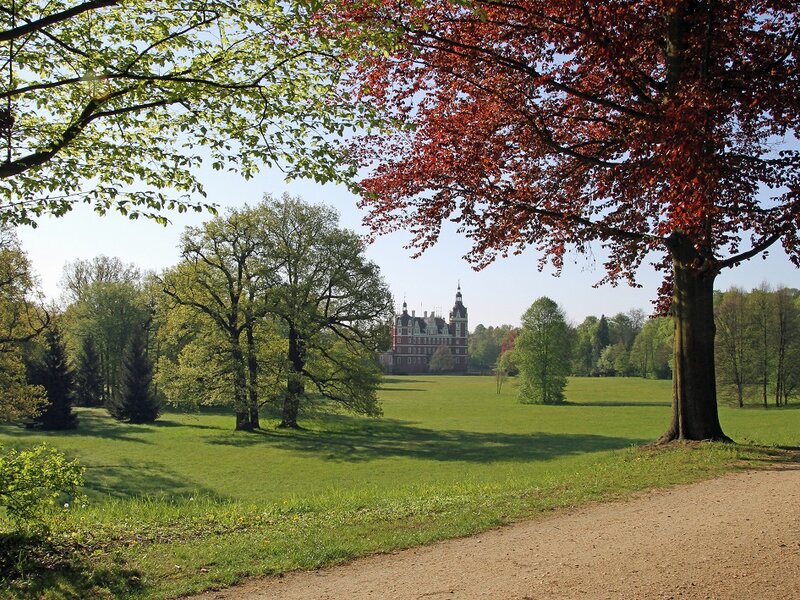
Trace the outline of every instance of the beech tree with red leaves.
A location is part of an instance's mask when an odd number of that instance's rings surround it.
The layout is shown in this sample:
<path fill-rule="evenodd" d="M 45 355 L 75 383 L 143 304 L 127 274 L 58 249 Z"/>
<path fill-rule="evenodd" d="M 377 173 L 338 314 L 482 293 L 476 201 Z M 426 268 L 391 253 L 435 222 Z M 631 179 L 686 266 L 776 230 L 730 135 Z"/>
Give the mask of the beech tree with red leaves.
<path fill-rule="evenodd" d="M 453 221 L 474 244 L 467 259 L 479 268 L 498 258 L 533 246 L 559 272 L 567 249 L 586 250 L 592 242 L 600 242 L 608 254 L 604 283 L 635 282 L 636 271 L 646 259 L 665 273 L 659 309 L 670 312 L 675 322 L 673 421 L 661 439 L 727 440 L 718 419 L 714 367 L 713 285 L 718 273 L 761 254 L 780 241 L 793 264 L 800 266 L 800 153 L 797 145 L 800 102 L 798 7 L 796 0 L 547 0 L 391 2 L 387 0 L 340 0 L 325 18 L 326 26 L 360 32 L 376 51 L 367 59 L 361 57 L 352 75 L 353 92 L 394 122 L 393 132 L 361 137 L 353 147 L 359 162 L 370 169 L 362 183 L 368 223 L 375 234 L 404 229 L 413 233 L 413 244 L 420 252 L 436 242 L 444 221 Z"/>

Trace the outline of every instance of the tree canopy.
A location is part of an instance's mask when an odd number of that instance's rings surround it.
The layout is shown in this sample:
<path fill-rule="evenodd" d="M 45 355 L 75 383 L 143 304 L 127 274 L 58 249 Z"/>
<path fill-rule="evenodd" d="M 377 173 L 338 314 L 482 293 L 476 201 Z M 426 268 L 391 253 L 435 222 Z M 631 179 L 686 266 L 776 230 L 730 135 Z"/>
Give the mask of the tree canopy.
<path fill-rule="evenodd" d="M 572 336 L 563 311 L 551 298 L 541 297 L 534 302 L 522 316 L 522 327 L 515 343 L 514 356 L 520 375 L 519 398 L 522 403 L 552 404 L 564 403 L 564 392 L 570 368 L 571 348 Z"/>
<path fill-rule="evenodd" d="M 291 175 L 308 175 L 312 164 L 317 179 L 334 179 L 351 171 L 348 164 L 340 160 L 331 136 L 352 121 L 353 112 L 332 90 L 341 65 L 330 57 L 329 38 L 311 35 L 303 3 L 174 0 L 88 0 L 69 2 L 17 0 L 0 8 L 0 130 L 0 222 L 32 223 L 39 214 L 63 215 L 75 202 L 88 202 L 100 213 L 113 209 L 134 217 L 144 213 L 163 220 L 163 209 L 201 209 L 204 191 L 196 169 L 204 162 L 217 170 L 229 169 L 249 178 L 263 166 L 280 165 Z"/>
<path fill-rule="evenodd" d="M 288 341 L 286 394 L 284 399 L 281 427 L 296 427 L 301 402 L 313 398 L 306 390 L 307 383 L 315 394 L 353 411 L 374 416 L 381 413 L 376 396 L 381 374 L 375 355 L 387 341 L 385 327 L 391 315 L 392 298 L 377 265 L 365 257 L 363 243 L 355 233 L 339 227 L 337 211 L 323 205 L 310 205 L 287 195 L 277 201 L 266 195 L 262 206 L 267 216 L 262 223 L 265 255 L 269 261 L 264 265 L 277 279 L 267 295 L 267 312 L 282 324 Z"/>
<path fill-rule="evenodd" d="M 45 329 L 51 319 L 43 307 L 42 302 L 29 261 L 12 229 L 0 225 L 0 422 L 14 420 L 36 414 L 45 402 L 44 389 L 40 386 L 28 384 L 24 359 L 25 346 Z"/>
<path fill-rule="evenodd" d="M 289 195 L 277 200 L 267 195 L 259 205 L 230 211 L 198 228 L 188 228 L 182 240 L 183 261 L 165 273 L 162 286 L 173 305 L 166 304 L 165 337 L 179 338 L 167 343 L 169 356 L 164 356 L 162 378 L 171 394 L 198 389 L 203 395 L 231 399 L 237 415 L 237 429 L 257 429 L 259 408 L 266 400 L 279 402 L 284 427 L 296 427 L 302 405 L 321 398 L 353 411 L 373 415 L 379 414 L 376 391 L 381 377 L 375 354 L 386 340 L 385 326 L 391 310 L 391 298 L 377 266 L 365 258 L 363 244 L 356 234 L 338 227 L 338 213 L 326 206 L 308 204 Z"/>

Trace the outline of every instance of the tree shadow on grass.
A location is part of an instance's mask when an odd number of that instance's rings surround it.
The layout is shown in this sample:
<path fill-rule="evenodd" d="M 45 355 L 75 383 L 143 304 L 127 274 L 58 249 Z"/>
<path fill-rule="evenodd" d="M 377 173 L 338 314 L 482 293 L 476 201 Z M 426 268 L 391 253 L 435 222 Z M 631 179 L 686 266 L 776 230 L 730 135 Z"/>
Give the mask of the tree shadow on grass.
<path fill-rule="evenodd" d="M 88 410 L 84 409 L 78 413 L 78 428 L 69 430 L 57 430 L 27 429 L 23 427 L 3 427 L 2 432 L 6 435 L 19 438 L 29 438 L 33 435 L 44 438 L 53 437 L 91 437 L 148 444 L 152 443 L 140 436 L 154 431 L 148 426 L 137 425 L 118 422 L 101 413 L 97 410 Z"/>
<path fill-rule="evenodd" d="M 182 422 L 169 419 L 160 419 L 150 424 L 134 424 L 117 421 L 111 418 L 99 409 L 81 409 L 78 414 L 78 428 L 69 430 L 54 430 L 30 429 L 20 426 L 3 426 L 0 430 L 4 435 L 17 438 L 29 438 L 34 435 L 40 438 L 81 437 L 89 437 L 119 441 L 133 442 L 141 444 L 153 444 L 146 439 L 148 435 L 156 432 L 160 429 L 175 428 L 184 428 L 208 430 L 217 430 L 219 427 L 189 422 Z"/>
<path fill-rule="evenodd" d="M 0 534 L 0 589 L 0 597 L 32 600 L 52 596 L 53 590 L 58 590 L 58 597 L 69 598 L 92 598 L 125 597 L 142 589 L 141 574 L 137 571 L 115 563 L 102 566 L 95 562 L 89 563 L 81 549 L 73 545 L 70 540 L 49 541 L 41 535 L 12 534 Z"/>
<path fill-rule="evenodd" d="M 384 377 L 380 386 L 380 391 L 418 392 L 426 391 L 430 391 L 429 388 L 409 387 L 404 387 L 408 384 L 424 383 L 420 380 L 402 377 L 392 377 L 390 378 Z M 423 382 L 429 385 L 432 382 Z M 391 385 L 393 384 L 399 384 L 397 385 Z"/>
<path fill-rule="evenodd" d="M 605 400 L 603 401 L 592 401 L 580 402 L 570 401 L 564 402 L 564 405 L 569 406 L 577 406 L 590 407 L 594 406 L 599 407 L 669 407 L 673 404 L 669 401 L 643 402 L 629 401 L 623 401 Z"/>
<path fill-rule="evenodd" d="M 189 498 L 199 494 L 205 497 L 221 500 L 225 498 L 207 488 L 201 487 L 194 481 L 188 480 L 158 463 L 127 460 L 110 464 L 86 464 L 85 489 L 91 497 L 113 498 L 120 499 L 148 497 L 167 497 L 172 499 Z"/>
<path fill-rule="evenodd" d="M 423 428 L 401 420 L 385 419 L 372 421 L 340 415 L 326 417 L 322 430 L 278 430 L 262 431 L 247 435 L 233 435 L 210 438 L 208 443 L 243 447 L 262 444 L 296 452 L 313 454 L 322 459 L 339 462 L 362 462 L 384 458 L 409 458 L 423 460 L 487 463 L 499 461 L 541 461 L 569 455 L 624 448 L 645 443 L 650 440 L 583 434 L 477 432 L 460 430 L 435 430 Z"/>

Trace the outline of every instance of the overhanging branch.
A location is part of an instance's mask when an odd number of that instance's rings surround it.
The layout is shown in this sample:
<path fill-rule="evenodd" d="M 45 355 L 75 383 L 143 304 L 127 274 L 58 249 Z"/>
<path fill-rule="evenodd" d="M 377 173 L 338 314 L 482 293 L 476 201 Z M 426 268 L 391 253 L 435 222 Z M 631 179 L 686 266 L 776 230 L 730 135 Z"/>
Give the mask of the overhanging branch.
<path fill-rule="evenodd" d="M 68 20 L 83 13 L 106 7 L 119 5 L 119 0 L 91 0 L 66 10 L 52 14 L 35 21 L 29 22 L 19 26 L 6 30 L 0 32 L 0 42 L 13 40 L 26 35 L 40 31 L 48 26 Z M 8 8 L 4 11 L 9 13 Z"/>
<path fill-rule="evenodd" d="M 759 243 L 755 245 L 748 251 L 729 258 L 717 264 L 717 271 L 721 271 L 722 269 L 736 266 L 742 262 L 750 259 L 766 250 L 776 242 L 783 236 L 784 232 L 780 231 L 766 238 Z"/>

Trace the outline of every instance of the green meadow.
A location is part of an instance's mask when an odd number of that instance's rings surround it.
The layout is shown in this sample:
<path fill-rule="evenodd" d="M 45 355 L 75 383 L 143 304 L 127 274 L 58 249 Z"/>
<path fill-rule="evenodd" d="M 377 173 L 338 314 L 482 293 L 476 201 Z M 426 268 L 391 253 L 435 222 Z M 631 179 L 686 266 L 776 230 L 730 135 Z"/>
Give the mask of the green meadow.
<path fill-rule="evenodd" d="M 384 416 L 377 419 L 322 413 L 306 415 L 301 431 L 277 430 L 271 420 L 257 433 L 233 432 L 233 416 L 225 411 L 190 413 L 168 412 L 152 426 L 115 423 L 100 409 L 79 409 L 80 427 L 72 432 L 34 433 L 15 426 L 0 426 L 0 443 L 20 447 L 46 441 L 85 465 L 87 503 L 74 503 L 60 515 L 51 540 L 53 554 L 62 557 L 41 572 L 23 573 L 0 584 L 0 597 L 113 597 L 164 598 L 230 584 L 248 577 L 336 563 L 366 553 L 381 552 L 460 535 L 587 502 L 621 498 L 638 490 L 697 480 L 781 457 L 777 447 L 800 444 L 800 409 L 720 409 L 724 431 L 741 444 L 674 445 L 667 448 L 641 448 L 664 431 L 670 416 L 671 382 L 636 379 L 570 379 L 565 406 L 519 405 L 512 380 L 497 395 L 492 377 L 407 377 L 387 377 L 381 392 Z"/>

